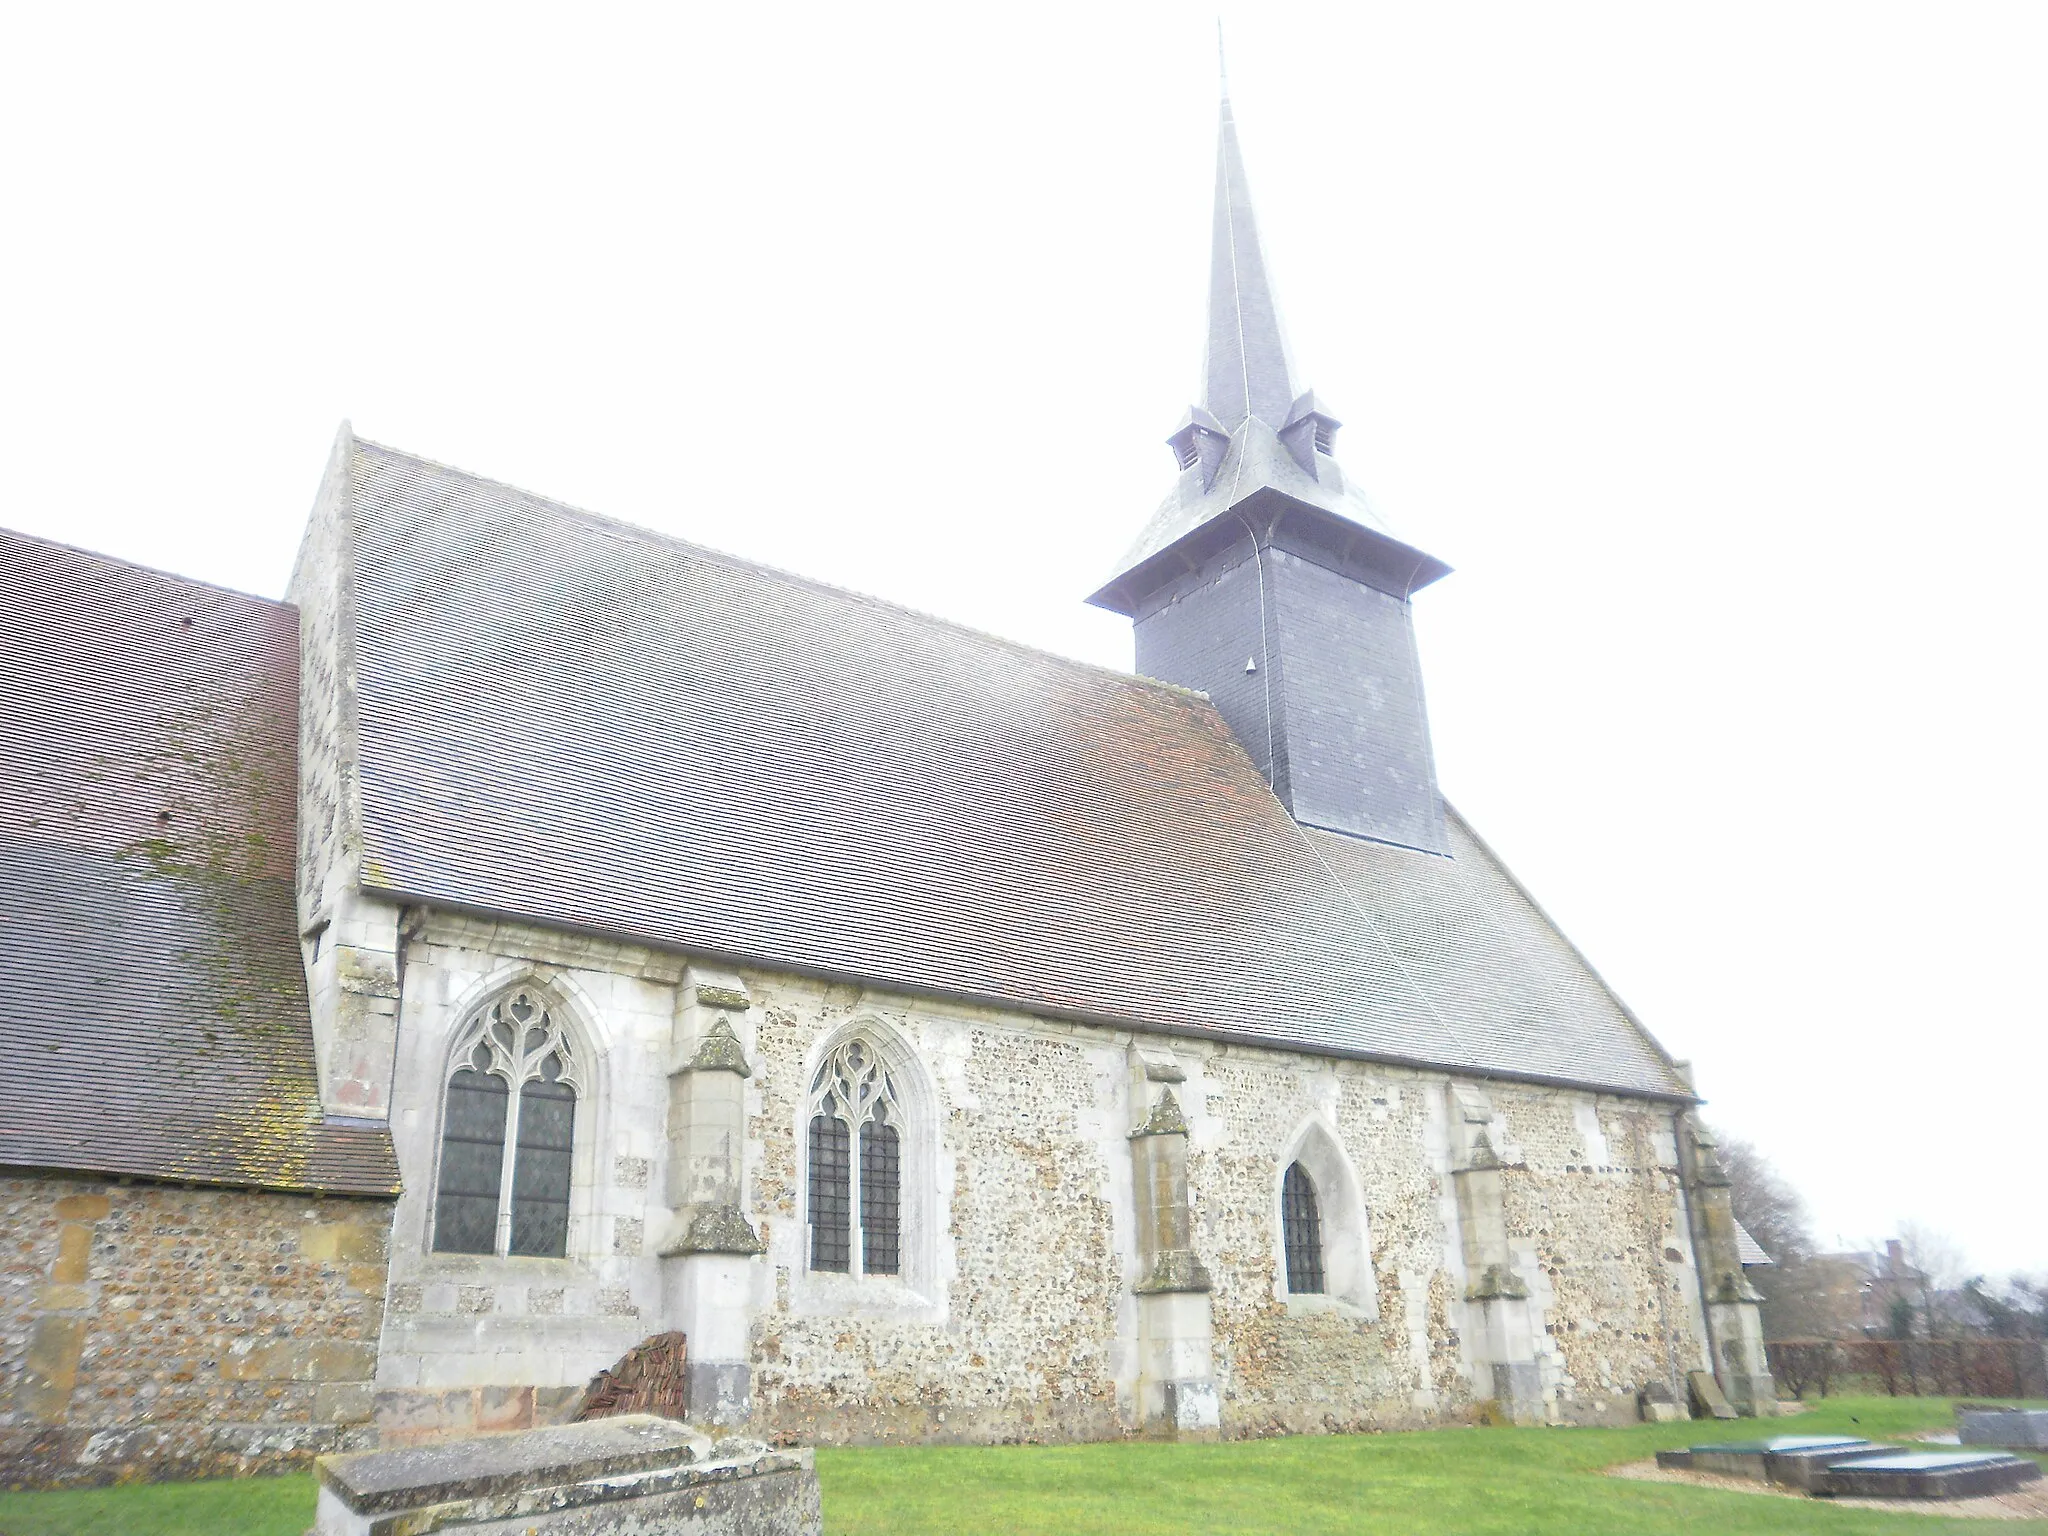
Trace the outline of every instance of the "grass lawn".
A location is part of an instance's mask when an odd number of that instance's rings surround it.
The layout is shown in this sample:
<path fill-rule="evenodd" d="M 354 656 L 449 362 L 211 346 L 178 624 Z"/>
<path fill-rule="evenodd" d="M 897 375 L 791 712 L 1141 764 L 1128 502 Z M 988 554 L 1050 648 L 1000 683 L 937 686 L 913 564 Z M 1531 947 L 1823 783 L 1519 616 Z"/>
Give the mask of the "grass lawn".
<path fill-rule="evenodd" d="M 829 1536 L 949 1536 L 982 1531 L 1077 1536 L 1278 1536 L 1282 1533 L 1470 1533 L 1474 1536 L 1631 1536 L 1666 1531 L 1888 1533 L 1892 1535 L 2048 1532 L 2048 1522 L 1998 1522 L 1986 1528 L 1941 1517 L 1834 1508 L 1824 1504 L 1603 1477 L 1600 1468 L 1698 1440 L 1732 1437 L 1724 1425 L 1683 1423 L 1612 1430 L 1462 1429 L 1373 1436 L 1308 1437 L 1206 1446 L 1124 1443 L 1059 1447 L 866 1448 L 820 1451 L 818 1462 Z M 0 1494 L 0 1532 L 7 1536 L 92 1536 L 149 1532 L 164 1536 L 298 1536 L 312 1521 L 313 1480 L 295 1477 L 38 1494 Z M 1945 1399 L 1838 1398 L 1770 1427 L 1784 1433 L 1850 1432 L 1881 1438 L 1954 1423 Z"/>

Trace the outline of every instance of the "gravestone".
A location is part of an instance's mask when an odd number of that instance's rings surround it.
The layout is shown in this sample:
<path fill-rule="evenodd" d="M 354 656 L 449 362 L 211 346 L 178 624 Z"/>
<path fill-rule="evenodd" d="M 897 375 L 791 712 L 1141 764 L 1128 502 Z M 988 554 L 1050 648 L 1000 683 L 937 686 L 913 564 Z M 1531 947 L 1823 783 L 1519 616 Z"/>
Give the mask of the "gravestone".
<path fill-rule="evenodd" d="M 810 1450 L 775 1450 L 757 1441 L 717 1440 L 677 1422 L 646 1415 L 624 1415 L 589 1422 L 485 1436 L 422 1447 L 323 1457 L 316 1463 L 320 1498 L 313 1536 L 423 1536 L 442 1531 L 469 1536 L 820 1536 L 819 1494 Z"/>
<path fill-rule="evenodd" d="M 2041 1468 L 2033 1462 L 2007 1453 L 1906 1452 L 1830 1466 L 1817 1474 L 1813 1491 L 1819 1494 L 1893 1498 L 1959 1498 L 2007 1492 L 2041 1477 Z"/>
<path fill-rule="evenodd" d="M 1842 1495 L 1903 1499 L 1947 1499 L 2006 1492 L 2041 1477 L 2040 1468 L 2031 1461 L 2005 1453 L 1950 1453 L 1915 1451 L 1846 1437 L 1782 1436 L 1768 1439 L 1702 1444 L 1656 1455 L 1659 1467 L 1748 1477 L 1826 1497 Z"/>
<path fill-rule="evenodd" d="M 1882 1454 L 1893 1448 L 1876 1446 L 1858 1437 L 1822 1436 L 1780 1436 L 1761 1439 L 1701 1444 L 1656 1455 L 1660 1467 L 1751 1478 L 1762 1481 L 1787 1482 L 1797 1478 L 1799 1486 L 1806 1486 L 1804 1464 L 1816 1457 L 1824 1461 L 1856 1454 Z"/>
<path fill-rule="evenodd" d="M 2048 1450 L 2048 1410 L 2028 1410 L 1957 1404 L 1958 1439 L 1962 1444 L 2021 1449 Z"/>

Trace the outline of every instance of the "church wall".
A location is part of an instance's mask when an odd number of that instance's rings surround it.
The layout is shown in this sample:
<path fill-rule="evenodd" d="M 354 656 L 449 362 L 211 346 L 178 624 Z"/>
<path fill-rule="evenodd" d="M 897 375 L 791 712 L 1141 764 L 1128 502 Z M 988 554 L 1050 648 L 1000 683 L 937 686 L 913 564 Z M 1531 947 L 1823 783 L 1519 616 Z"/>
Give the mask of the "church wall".
<path fill-rule="evenodd" d="M 388 1112 L 398 987 L 397 911 L 391 904 L 363 897 L 358 890 L 361 860 L 359 790 L 352 747 L 356 734 L 350 599 L 349 468 L 353 443 L 345 428 L 330 459 L 310 517 L 287 594 L 300 613 L 300 683 L 297 904 L 307 974 L 316 1066 L 323 1106 L 331 1114 L 375 1119 Z"/>
<path fill-rule="evenodd" d="M 406 1185 L 396 1211 L 389 1309 L 378 1373 L 378 1419 L 389 1440 L 553 1421 L 573 1411 L 582 1386 L 643 1339 L 662 1330 L 662 1279 L 653 1244 L 667 1207 L 664 1179 L 668 1054 L 682 964 L 674 955 L 436 913 L 422 923 L 407 947 L 391 1130 Z M 432 1251 L 432 1223 L 443 1094 L 455 1034 L 476 1009 L 521 982 L 541 984 L 570 1027 L 591 1091 L 578 1095 L 568 1256 L 562 1259 L 444 1254 Z"/>
<path fill-rule="evenodd" d="M 767 1250 L 750 1264 L 755 1431 L 808 1442 L 1093 1438 L 1134 1432 L 1137 1385 L 1130 1033 L 751 970 L 740 974 L 753 1006 L 733 1018 L 751 1070 L 744 1084 L 743 1206 Z M 403 1438 L 570 1413 L 577 1388 L 645 1337 L 674 1326 L 674 1288 L 659 1250 L 675 1228 L 665 1178 L 669 1071 L 696 1047 L 677 1038 L 686 962 L 673 955 L 523 927 L 429 913 L 409 946 L 392 1128 L 404 1171 L 378 1386 L 379 1423 Z M 1215 1359 L 1225 1435 L 1399 1426 L 1464 1419 L 1476 1405 L 1443 1074 L 1146 1035 L 1184 1070 L 1195 1246 L 1214 1279 Z M 1514 1263 L 1530 1288 L 1545 1393 L 1562 1419 L 1627 1418 L 1637 1389 L 1700 1364 L 1700 1325 L 1669 1108 L 1624 1098 L 1489 1082 Z M 503 1259 L 429 1252 L 441 1096 L 452 1035 L 473 1008 L 524 980 L 566 1005 L 594 1056 L 596 1092 L 578 1108 L 579 1161 L 568 1259 Z M 923 1151 L 905 1150 L 903 1277 L 818 1275 L 806 1266 L 802 1155 L 810 1083 L 824 1052 L 857 1025 L 884 1047 Z M 1325 1231 L 1353 1231 L 1362 1257 L 1343 1295 L 1289 1298 L 1280 1279 L 1280 1174 L 1294 1156 L 1351 1190 L 1326 1189 Z"/>
<path fill-rule="evenodd" d="M 302 1465 L 315 1453 L 352 1448 L 366 1439 L 383 1299 L 390 1202 L 107 1181 L 63 1175 L 10 1174 L 0 1181 L 0 1487 L 87 1485 L 125 1479 L 236 1475 Z"/>

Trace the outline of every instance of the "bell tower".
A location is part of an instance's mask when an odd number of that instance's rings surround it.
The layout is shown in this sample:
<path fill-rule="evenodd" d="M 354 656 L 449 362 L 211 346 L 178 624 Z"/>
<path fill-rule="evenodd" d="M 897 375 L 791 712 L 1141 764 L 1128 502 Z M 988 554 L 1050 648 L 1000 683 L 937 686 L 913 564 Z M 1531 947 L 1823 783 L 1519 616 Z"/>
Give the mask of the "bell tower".
<path fill-rule="evenodd" d="M 1089 601 L 1134 619 L 1138 672 L 1206 693 L 1299 823 L 1435 853 L 1447 852 L 1410 608 L 1412 594 L 1448 573 L 1446 564 L 1396 538 L 1347 481 L 1332 451 L 1339 422 L 1309 390 L 1298 393 L 1258 236 L 1227 88 L 1221 106 L 1203 403 L 1191 407 L 1168 440 L 1179 472 L 1175 486 L 1115 572 Z"/>

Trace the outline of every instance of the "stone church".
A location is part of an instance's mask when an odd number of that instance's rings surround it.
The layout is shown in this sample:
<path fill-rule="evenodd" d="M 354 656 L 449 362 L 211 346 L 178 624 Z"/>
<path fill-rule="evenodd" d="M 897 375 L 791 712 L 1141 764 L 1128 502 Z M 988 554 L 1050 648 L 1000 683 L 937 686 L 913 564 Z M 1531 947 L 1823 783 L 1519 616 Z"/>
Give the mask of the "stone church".
<path fill-rule="evenodd" d="M 576 1415 L 597 1373 L 658 1347 L 692 1416 L 804 1443 L 1245 1435 L 1470 1421 L 1611 1422 L 1691 1385 L 1767 1413 L 1773 1400 L 1721 1175 L 1688 1079 L 1437 789 L 1410 603 L 1448 567 L 1387 530 L 1337 462 L 1337 420 L 1289 369 L 1227 102 L 1221 124 L 1204 394 L 1174 430 L 1168 496 L 1092 600 L 1133 620 L 1137 676 L 1079 663 L 549 501 L 341 432 L 283 603 L 0 533 L 0 1124 L 0 1484 L 202 1473 Z"/>

